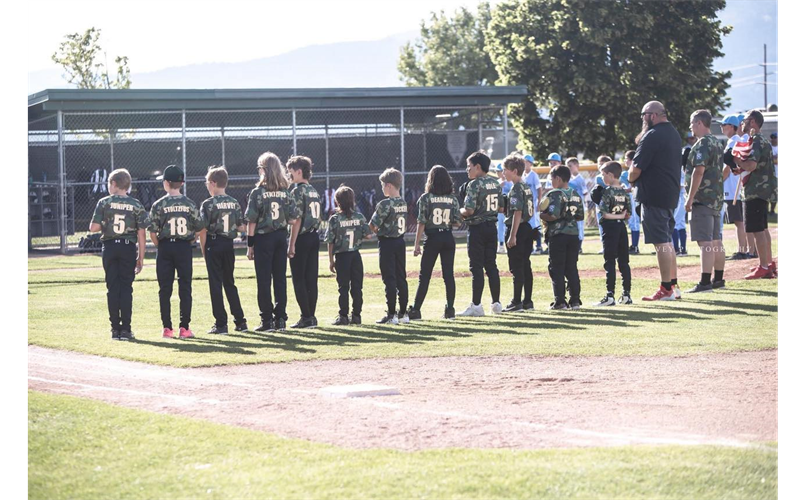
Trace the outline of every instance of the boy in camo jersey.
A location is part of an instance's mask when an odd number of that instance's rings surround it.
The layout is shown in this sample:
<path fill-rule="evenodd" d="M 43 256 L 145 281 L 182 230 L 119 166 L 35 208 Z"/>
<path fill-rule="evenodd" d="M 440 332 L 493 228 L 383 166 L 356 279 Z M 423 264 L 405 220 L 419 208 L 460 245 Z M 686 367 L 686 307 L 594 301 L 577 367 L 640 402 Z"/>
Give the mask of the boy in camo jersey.
<path fill-rule="evenodd" d="M 722 241 L 722 213 L 724 193 L 721 163 L 723 158 L 719 141 L 710 132 L 712 116 L 707 110 L 697 110 L 690 116 L 690 128 L 694 136 L 698 139 L 689 152 L 685 166 L 685 188 L 687 195 L 684 209 L 690 213 L 691 240 L 697 242 L 701 251 L 701 280 L 687 293 L 710 292 L 715 288 L 722 288 L 726 285 L 723 278 L 726 256 Z"/>
<path fill-rule="evenodd" d="M 226 294 L 234 320 L 236 331 L 246 331 L 248 327 L 240 301 L 238 291 L 234 281 L 235 256 L 233 242 L 238 233 L 245 230 L 245 221 L 239 201 L 225 193 L 228 182 L 228 174 L 225 167 L 209 167 L 206 179 L 206 186 L 211 197 L 202 203 L 200 213 L 203 226 L 199 234 L 202 252 L 207 267 L 211 301 L 215 323 L 208 333 L 213 334 L 228 334 L 226 310 L 224 306 L 222 287 Z"/>
<path fill-rule="evenodd" d="M 577 221 L 584 220 L 584 207 L 582 199 L 568 184 L 571 175 L 568 167 L 561 165 L 552 168 L 549 174 L 553 188 L 543 198 L 540 203 L 540 216 L 547 224 L 546 236 L 549 241 L 549 273 L 552 281 L 554 301 L 548 308 L 552 310 L 579 309 L 581 305 L 580 296 L 580 281 L 577 266 L 580 242 L 578 238 L 578 226 Z M 570 296 L 570 306 L 565 299 L 565 279 Z"/>
<path fill-rule="evenodd" d="M 533 276 L 530 263 L 530 257 L 533 244 L 533 231 L 530 225 L 530 221 L 534 213 L 534 199 L 531 189 L 522 179 L 525 168 L 525 160 L 520 155 L 512 154 L 505 158 L 503 163 L 506 179 L 513 184 L 508 194 L 505 223 L 506 227 L 506 243 L 510 269 L 513 276 L 513 298 L 511 302 L 503 311 L 510 312 L 534 309 L 532 298 L 533 282 Z"/>
<path fill-rule="evenodd" d="M 195 337 L 190 329 L 192 305 L 192 263 L 193 255 L 192 244 L 196 238 L 196 232 L 202 229 L 199 212 L 194 202 L 180 193 L 184 180 L 184 173 L 178 166 L 170 165 L 158 179 L 162 179 L 166 195 L 155 202 L 151 207 L 149 232 L 152 241 L 157 248 L 156 270 L 159 287 L 159 297 L 161 318 L 163 326 L 163 338 L 174 338 L 171 317 L 171 298 L 175 276 L 178 274 L 180 306 L 180 322 L 179 337 L 183 339 Z"/>
<path fill-rule="evenodd" d="M 110 173 L 108 180 L 108 190 L 110 195 L 98 201 L 89 228 L 90 232 L 102 232 L 101 239 L 103 243 L 102 258 L 107 290 L 107 303 L 113 340 L 130 340 L 134 339 L 131 329 L 133 282 L 135 277 L 142 269 L 145 250 L 145 229 L 148 224 L 147 214 L 142 204 L 127 194 L 131 184 L 131 176 L 126 169 L 117 169 Z"/>
<path fill-rule="evenodd" d="M 400 196 L 400 191 L 402 184 L 402 175 L 397 169 L 389 168 L 382 173 L 379 178 L 385 198 L 378 203 L 370 223 L 371 230 L 377 234 L 379 247 L 379 264 L 382 278 L 385 288 L 387 307 L 387 314 L 375 323 L 382 324 L 389 324 L 408 323 L 409 319 L 406 313 L 406 309 L 408 302 L 408 289 L 405 265 L 405 245 L 404 236 L 406 228 L 407 210 L 407 204 Z M 399 295 L 399 311 L 396 310 L 396 301 Z"/>
<path fill-rule="evenodd" d="M 602 178 L 606 186 L 601 195 L 598 217 L 603 239 L 606 276 L 607 294 L 596 306 L 615 306 L 614 294 L 616 278 L 615 272 L 616 262 L 621 274 L 623 293 L 619 300 L 620 304 L 632 304 L 631 294 L 631 273 L 629 261 L 629 243 L 625 222 L 631 215 L 631 197 L 621 184 L 620 177 L 623 170 L 620 163 L 616 161 L 609 161 L 601 169 Z"/>
<path fill-rule="evenodd" d="M 502 204 L 501 187 L 496 180 L 488 175 L 491 160 L 484 152 L 479 151 L 470 155 L 466 160 L 468 181 L 461 211 L 468 226 L 467 248 L 469 259 L 469 268 L 472 275 L 472 303 L 458 316 L 485 316 L 481 302 L 484 286 L 484 271 L 489 281 L 489 287 L 492 300 L 491 308 L 493 313 L 498 314 L 502 312 L 500 301 L 500 282 L 499 273 L 496 263 L 496 250 L 497 232 L 496 227 L 497 215 Z"/>
<path fill-rule="evenodd" d="M 318 294 L 317 282 L 318 278 L 319 229 L 321 221 L 321 201 L 318 193 L 309 183 L 312 173 L 312 161 L 306 156 L 292 156 L 285 165 L 292 184 L 291 193 L 300 217 L 294 223 L 297 228 L 297 238 L 293 249 L 289 254 L 292 279 L 296 298 L 302 318 L 290 328 L 311 328 L 317 326 L 317 320 L 315 316 Z"/>
<path fill-rule="evenodd" d="M 362 287 L 364 270 L 359 250 L 363 239 L 371 237 L 371 231 L 363 215 L 355 209 L 355 196 L 353 190 L 346 186 L 342 186 L 334 193 L 336 212 L 329 218 L 325 240 L 328 244 L 329 265 L 330 271 L 336 274 L 339 294 L 339 314 L 333 325 L 339 326 L 360 325 L 363 299 L 362 294 Z M 352 316 L 348 318 L 350 294 L 353 300 Z"/>

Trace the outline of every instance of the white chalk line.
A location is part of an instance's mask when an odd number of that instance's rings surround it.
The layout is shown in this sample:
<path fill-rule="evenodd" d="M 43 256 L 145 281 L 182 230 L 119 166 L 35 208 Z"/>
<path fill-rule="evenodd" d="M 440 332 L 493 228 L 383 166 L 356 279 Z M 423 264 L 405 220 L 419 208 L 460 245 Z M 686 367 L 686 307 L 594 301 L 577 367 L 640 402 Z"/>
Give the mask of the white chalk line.
<path fill-rule="evenodd" d="M 150 392 L 118 388 L 71 382 L 42 378 L 40 377 L 28 376 L 28 380 L 36 381 L 53 384 L 79 387 L 90 390 L 118 392 L 145 396 L 174 399 L 180 400 L 193 401 L 210 404 L 220 404 L 222 401 L 215 399 L 205 399 L 192 396 L 175 395 L 171 394 Z"/>

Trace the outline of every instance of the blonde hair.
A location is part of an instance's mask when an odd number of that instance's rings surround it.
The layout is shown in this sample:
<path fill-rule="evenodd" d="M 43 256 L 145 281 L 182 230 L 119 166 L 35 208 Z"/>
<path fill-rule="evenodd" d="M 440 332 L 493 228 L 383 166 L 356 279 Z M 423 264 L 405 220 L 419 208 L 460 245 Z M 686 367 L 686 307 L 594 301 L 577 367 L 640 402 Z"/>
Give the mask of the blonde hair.
<path fill-rule="evenodd" d="M 130 187 L 132 179 L 130 173 L 125 169 L 116 169 L 109 174 L 108 181 L 113 182 L 118 189 L 126 190 L 127 192 Z"/>
<path fill-rule="evenodd" d="M 402 183 L 402 176 L 401 172 L 393 168 L 387 168 L 379 177 L 380 182 L 390 184 L 397 189 L 401 189 Z"/>
<path fill-rule="evenodd" d="M 210 166 L 206 175 L 206 180 L 215 183 L 216 187 L 221 188 L 226 188 L 228 184 L 228 173 L 226 169 L 222 166 L 216 166 L 212 165 L 214 166 Z"/>
<path fill-rule="evenodd" d="M 264 152 L 258 159 L 258 166 L 260 175 L 260 179 L 256 185 L 258 187 L 262 186 L 269 191 L 276 191 L 288 189 L 289 184 L 284 172 L 283 166 L 278 156 L 271 152 Z"/>

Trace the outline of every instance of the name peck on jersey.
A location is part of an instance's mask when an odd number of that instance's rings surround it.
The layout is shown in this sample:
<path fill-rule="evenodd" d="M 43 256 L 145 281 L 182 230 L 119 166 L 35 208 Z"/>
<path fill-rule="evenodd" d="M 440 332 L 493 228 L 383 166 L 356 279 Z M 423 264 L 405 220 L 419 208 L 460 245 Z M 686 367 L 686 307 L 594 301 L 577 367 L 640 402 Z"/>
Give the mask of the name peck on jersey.
<path fill-rule="evenodd" d="M 604 220 L 602 214 L 607 213 L 615 215 L 620 214 L 625 212 L 631 216 L 631 198 L 626 190 L 619 186 L 607 186 L 602 194 L 601 200 L 599 204 L 599 223 Z M 626 220 L 621 222 L 626 222 Z"/>
<path fill-rule="evenodd" d="M 216 195 L 202 202 L 200 213 L 202 221 L 202 227 L 207 230 L 209 235 L 216 235 L 234 239 L 238 233 L 238 226 L 244 224 L 245 220 L 242 212 L 240 203 L 233 197 L 226 195 Z"/>
<path fill-rule="evenodd" d="M 111 195 L 98 200 L 91 222 L 102 225 L 101 237 L 102 241 L 119 239 L 137 242 L 137 233 L 139 229 L 145 229 L 149 224 L 148 216 L 142 204 L 136 199 L 129 196 Z"/>
<path fill-rule="evenodd" d="M 522 212 L 520 223 L 528 223 L 534 214 L 534 207 L 533 194 L 531 188 L 523 181 L 513 184 L 508 196 L 508 201 L 506 205 L 506 216 L 504 222 L 506 226 L 512 226 L 515 212 L 520 211 Z"/>
<path fill-rule="evenodd" d="M 455 195 L 435 195 L 431 193 L 425 193 L 419 199 L 417 203 L 417 222 L 423 224 L 426 230 L 452 230 L 452 225 L 460 223 L 459 205 L 458 200 Z"/>
<path fill-rule="evenodd" d="M 292 195 L 297 208 L 301 221 L 299 232 L 300 235 L 312 232 L 318 231 L 321 223 L 321 208 L 322 206 L 320 197 L 316 189 L 307 183 L 300 183 L 294 185 L 291 190 Z"/>
<path fill-rule="evenodd" d="M 406 229 L 407 209 L 407 203 L 400 197 L 382 199 L 376 206 L 375 212 L 371 220 L 372 224 L 378 228 L 377 233 L 378 237 L 398 237 L 403 235 Z"/>
<path fill-rule="evenodd" d="M 256 224 L 255 234 L 265 234 L 280 230 L 286 229 L 289 222 L 299 217 L 298 209 L 289 190 L 268 191 L 262 185 L 253 189 L 250 193 L 245 216 L 247 221 Z"/>
<path fill-rule="evenodd" d="M 493 222 L 497 220 L 498 209 L 501 204 L 501 187 L 497 180 L 490 177 L 485 174 L 483 177 L 477 178 L 470 181 L 467 186 L 466 195 L 464 202 L 464 208 L 474 210 L 473 214 L 464 220 L 470 225 L 475 225 L 486 222 Z"/>
<path fill-rule="evenodd" d="M 361 213 L 356 211 L 349 217 L 338 211 L 330 217 L 327 224 L 327 230 L 325 236 L 325 242 L 333 244 L 333 254 L 359 250 L 365 236 L 371 233 L 369 226 L 365 218 Z"/>
<path fill-rule="evenodd" d="M 151 207 L 149 232 L 156 233 L 158 239 L 174 239 L 191 241 L 195 239 L 195 233 L 202 228 L 200 214 L 194 202 L 184 195 L 172 196 L 167 194 L 155 202 Z"/>

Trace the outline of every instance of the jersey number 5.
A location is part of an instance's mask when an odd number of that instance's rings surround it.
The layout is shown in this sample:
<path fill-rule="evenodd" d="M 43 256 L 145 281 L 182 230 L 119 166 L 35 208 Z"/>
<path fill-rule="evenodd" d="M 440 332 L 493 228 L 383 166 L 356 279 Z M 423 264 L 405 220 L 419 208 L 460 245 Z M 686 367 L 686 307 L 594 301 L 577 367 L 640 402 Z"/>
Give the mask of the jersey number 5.
<path fill-rule="evenodd" d="M 125 214 L 115 214 L 113 224 L 113 230 L 115 234 L 123 234 L 125 230 Z"/>

